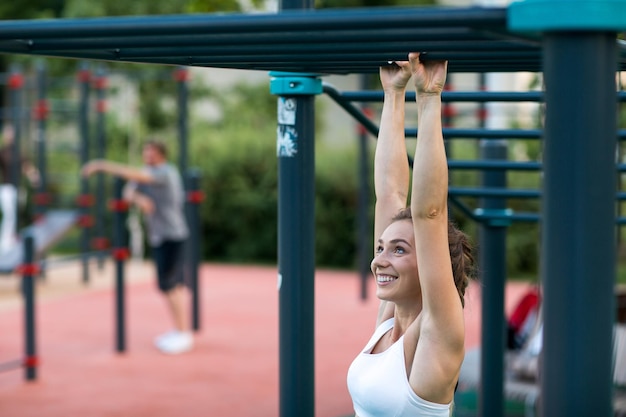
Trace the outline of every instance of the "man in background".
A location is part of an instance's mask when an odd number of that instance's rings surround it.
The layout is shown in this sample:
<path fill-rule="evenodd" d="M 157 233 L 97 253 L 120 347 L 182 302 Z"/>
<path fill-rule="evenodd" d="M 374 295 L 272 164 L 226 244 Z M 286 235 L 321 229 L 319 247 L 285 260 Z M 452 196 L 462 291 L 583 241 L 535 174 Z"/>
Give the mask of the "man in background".
<path fill-rule="evenodd" d="M 184 214 L 184 189 L 181 177 L 176 167 L 168 162 L 166 146 L 159 141 L 151 140 L 144 144 L 142 155 L 144 163 L 142 169 L 106 160 L 94 160 L 86 163 L 81 172 L 85 177 L 99 172 L 123 178 L 129 181 L 124 193 L 124 198 L 138 207 L 143 214 L 147 224 L 148 239 L 156 268 L 159 288 L 165 298 L 168 309 L 173 321 L 174 329 L 155 338 L 155 346 L 165 354 L 177 354 L 190 350 L 193 345 L 193 337 L 184 315 L 188 289 L 185 284 L 184 275 L 184 245 L 189 233 Z"/>

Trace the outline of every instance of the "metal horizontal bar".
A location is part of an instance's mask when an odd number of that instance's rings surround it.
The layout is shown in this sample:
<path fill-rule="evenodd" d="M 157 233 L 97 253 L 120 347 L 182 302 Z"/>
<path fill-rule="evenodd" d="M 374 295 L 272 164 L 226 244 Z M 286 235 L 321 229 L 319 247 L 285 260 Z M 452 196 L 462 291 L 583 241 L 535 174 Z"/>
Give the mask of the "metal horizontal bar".
<path fill-rule="evenodd" d="M 447 102 L 539 102 L 543 101 L 543 92 L 536 91 L 520 92 L 493 92 L 489 91 L 475 92 L 447 91 L 442 92 L 442 101 Z M 341 98 L 353 102 L 382 102 L 384 97 L 383 91 L 350 91 L 339 93 Z M 406 92 L 405 101 L 415 101 L 415 92 Z"/>
<path fill-rule="evenodd" d="M 332 62 L 338 60 L 343 62 L 364 61 L 377 62 L 378 66 L 387 64 L 388 60 L 395 60 L 406 59 L 407 48 L 412 45 L 402 44 L 390 44 L 386 45 L 376 45 L 376 50 L 372 51 L 365 48 L 358 48 L 366 50 L 347 50 L 340 45 L 334 46 L 330 45 L 322 49 L 312 48 L 313 53 L 309 53 L 301 48 L 288 50 L 282 53 L 276 52 L 271 53 L 259 52 L 251 48 L 243 51 L 239 50 L 234 53 L 227 49 L 225 50 L 213 51 L 207 48 L 203 51 L 193 50 L 188 54 L 180 54 L 173 50 L 168 52 L 175 54 L 171 56 L 190 56 L 197 64 L 207 64 L 217 62 L 236 62 L 241 61 L 266 63 L 292 61 L 305 63 L 314 62 Z M 495 52 L 450 50 L 448 51 L 428 52 L 427 59 L 438 60 L 461 61 L 465 60 L 485 64 L 484 60 L 493 59 Z M 524 50 L 516 51 L 512 50 L 500 51 L 496 52 L 499 59 L 512 59 L 518 62 L 524 61 L 535 62 L 538 55 L 535 51 Z M 138 57 L 126 56 L 123 50 L 115 50 L 104 52 L 104 57 L 114 54 L 121 60 L 127 60 L 131 61 L 135 59 L 168 57 L 161 50 L 155 49 L 152 53 L 147 52 Z M 276 45 L 274 51 L 280 50 L 280 46 Z"/>
<path fill-rule="evenodd" d="M 499 187 L 482 188 L 462 187 L 449 187 L 448 194 L 455 197 L 478 197 L 505 198 L 509 199 L 514 198 L 541 198 L 541 191 L 536 190 L 511 189 Z M 621 191 L 616 193 L 616 200 L 621 201 L 626 200 L 626 192 Z"/>
<path fill-rule="evenodd" d="M 333 61 L 325 62 L 306 63 L 290 62 L 255 63 L 238 62 L 234 63 L 224 62 L 200 63 L 190 57 L 189 59 L 177 58 L 147 58 L 136 62 L 172 65 L 187 65 L 201 67 L 230 68 L 258 70 L 267 71 L 310 72 L 322 74 L 355 74 L 362 73 L 377 74 L 381 63 L 380 61 L 360 62 L 337 62 Z M 494 70 L 494 66 L 489 62 L 475 63 L 449 62 L 448 73 L 473 73 L 490 72 Z M 513 62 L 508 65 L 497 67 L 498 72 L 541 72 L 541 63 L 521 63 L 517 64 Z"/>
<path fill-rule="evenodd" d="M 535 190 L 512 189 L 495 187 L 491 188 L 476 188 L 454 187 L 449 187 L 448 194 L 453 196 L 482 197 L 518 198 L 538 198 L 542 196 L 539 190 Z"/>
<path fill-rule="evenodd" d="M 540 139 L 542 136 L 542 130 L 538 129 L 469 129 L 443 128 L 443 134 L 445 139 L 464 138 L 487 139 Z M 407 130 L 407 136 L 417 136 L 417 129 Z"/>
<path fill-rule="evenodd" d="M 540 91 L 514 92 L 479 91 L 475 92 L 457 91 L 444 91 L 442 94 L 442 101 L 447 102 L 474 102 L 478 103 L 483 102 L 543 102 L 544 98 L 544 93 Z M 341 98 L 354 102 L 382 102 L 385 94 L 381 91 L 350 91 L 339 93 Z M 626 91 L 617 91 L 617 97 L 620 102 L 626 102 Z M 406 92 L 405 101 L 415 101 L 415 92 Z"/>
<path fill-rule="evenodd" d="M 538 162 L 521 162 L 507 161 L 485 160 L 477 160 L 473 161 L 463 160 L 449 160 L 448 165 L 449 169 L 458 170 L 503 170 L 526 171 L 538 171 L 542 169 L 542 164 Z"/>
<path fill-rule="evenodd" d="M 391 28 L 368 30 L 348 30 L 341 27 L 331 31 L 314 30 L 306 31 L 271 32 L 230 34 L 193 34 L 165 36 L 131 36 L 123 37 L 38 39 L 20 40 L 29 50 L 36 51 L 78 49 L 106 49 L 147 47 L 190 46 L 233 45 L 255 45 L 279 42 L 283 44 L 305 44 L 331 42 L 337 42 L 338 36 L 343 44 L 361 43 L 365 40 L 371 40 L 379 42 L 396 42 L 400 39 L 407 41 L 483 41 L 501 39 L 493 36 L 489 37 L 467 28 L 405 28 L 401 29 Z"/>
<path fill-rule="evenodd" d="M 348 63 L 357 64 L 361 62 L 376 63 L 376 71 L 380 65 L 385 65 L 389 60 L 406 59 L 406 52 L 376 53 L 362 52 L 348 53 L 342 50 L 330 50 L 325 53 L 308 53 L 302 49 L 291 53 L 276 54 L 260 53 L 244 53 L 237 55 L 231 55 L 227 50 L 224 55 L 212 54 L 207 56 L 190 54 L 181 58 L 187 61 L 192 65 L 227 64 L 236 64 L 245 63 L 252 64 L 297 63 L 304 65 L 313 63 L 319 65 L 337 63 Z M 112 50 L 85 50 L 77 51 L 61 50 L 59 51 L 46 51 L 44 55 L 107 60 L 114 60 L 134 62 L 150 62 L 159 60 L 168 63 L 179 60 L 159 56 L 158 50 L 155 57 L 146 56 L 136 59 L 120 57 L 120 51 Z M 451 51 L 446 54 L 446 59 L 460 61 L 466 59 L 484 65 L 480 53 L 457 51 Z M 519 63 L 523 60 L 533 62 L 535 54 L 530 51 L 508 51 L 497 54 L 503 59 L 517 59 Z M 440 59 L 434 57 L 435 52 L 428 55 L 433 59 Z"/>
<path fill-rule="evenodd" d="M 527 171 L 538 171 L 542 170 L 542 163 L 538 162 L 521 162 L 509 161 L 487 160 L 474 160 L 470 161 L 466 160 L 448 160 L 448 166 L 450 169 L 461 170 L 504 170 Z M 626 172 L 626 164 L 617 164 L 617 172 Z"/>
<path fill-rule="evenodd" d="M 538 222 L 541 220 L 541 216 L 539 214 L 531 213 L 522 213 L 514 212 L 513 214 L 506 218 L 516 222 Z"/>
<path fill-rule="evenodd" d="M 323 74 L 344 73 L 376 73 L 381 65 L 386 64 L 387 60 L 393 57 L 364 57 L 351 56 L 338 54 L 331 56 L 327 54 L 320 54 L 316 60 L 307 60 L 303 62 L 298 61 L 298 57 L 277 56 L 273 57 L 265 55 L 259 56 L 203 57 L 193 56 L 183 57 L 145 58 L 122 61 L 118 61 L 112 53 L 105 54 L 84 52 L 80 54 L 74 53 L 67 54 L 60 52 L 53 54 L 45 54 L 55 56 L 69 56 L 74 58 L 108 60 L 109 61 L 147 63 L 171 65 L 183 65 L 205 67 L 248 69 L 268 71 L 280 71 L 311 72 Z M 466 63 L 451 61 L 449 67 L 449 72 L 480 72 L 493 70 L 494 68 L 489 61 L 475 62 L 470 65 Z M 498 67 L 499 71 L 517 72 L 521 70 L 530 71 L 537 71 L 541 64 L 537 62 L 525 63 L 512 61 L 505 67 Z"/>
<path fill-rule="evenodd" d="M 151 47 L 139 48 L 118 48 L 114 50 L 119 59 L 126 60 L 148 57 L 213 56 L 225 57 L 232 56 L 265 54 L 270 60 L 272 56 L 280 56 L 283 60 L 290 56 L 300 61 L 315 60 L 317 54 L 341 54 L 345 56 L 368 54 L 373 58 L 395 53 L 407 54 L 410 50 L 414 48 L 427 53 L 434 51 L 451 56 L 469 56 L 476 52 L 482 53 L 500 51 L 503 57 L 536 56 L 532 49 L 524 45 L 517 45 L 500 41 L 485 41 L 481 42 L 469 41 L 431 41 L 417 42 L 413 41 L 389 42 L 372 41 L 353 44 L 349 43 L 331 41 L 327 43 L 318 42 L 307 46 L 304 54 L 302 44 L 292 44 L 272 43 L 256 45 L 231 45 Z"/>
<path fill-rule="evenodd" d="M 447 27 L 451 26 L 506 29 L 506 8 L 482 8 L 478 7 L 460 8 L 425 7 L 405 8 L 368 8 L 309 10 L 286 10 L 279 13 L 257 14 L 203 14 L 160 16 L 131 16 L 75 19 L 58 19 L 22 21 L 0 21 L 0 39 L 24 39 L 65 37 L 69 38 L 131 36 L 189 34 L 271 32 L 315 29 L 320 30 L 340 27 L 358 29 L 417 27 Z"/>

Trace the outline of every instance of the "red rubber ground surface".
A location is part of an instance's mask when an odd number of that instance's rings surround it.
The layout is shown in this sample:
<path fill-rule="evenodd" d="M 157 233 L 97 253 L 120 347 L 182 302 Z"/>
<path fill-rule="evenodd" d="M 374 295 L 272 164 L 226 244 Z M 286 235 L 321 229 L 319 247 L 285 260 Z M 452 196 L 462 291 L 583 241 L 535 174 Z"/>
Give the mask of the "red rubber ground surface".
<path fill-rule="evenodd" d="M 276 267 L 269 267 L 208 264 L 201 267 L 201 330 L 197 335 L 194 351 L 177 356 L 164 356 L 153 347 L 153 338 L 170 327 L 165 307 L 154 286 L 151 267 L 133 268 L 134 277 L 127 286 L 127 353 L 119 354 L 114 351 L 114 294 L 111 288 L 112 276 L 100 278 L 109 284 L 67 292 L 57 291 L 54 296 L 45 297 L 46 288 L 56 285 L 52 277 L 41 287 L 36 312 L 39 356 L 41 361 L 36 382 L 25 382 L 23 369 L 0 373 L 0 416 L 5 417 L 144 417 L 195 416 L 278 417 L 278 300 Z M 346 372 L 354 356 L 370 336 L 374 326 L 377 306 L 372 281 L 369 290 L 370 298 L 364 302 L 359 299 L 359 279 L 357 273 L 320 270 L 316 274 L 316 334 L 316 413 L 316 417 L 348 416 L 352 411 L 345 381 Z M 22 305 L 4 294 L 0 305 L 0 363 L 20 357 L 23 348 Z M 467 348 L 478 346 L 480 339 L 480 292 L 477 284 L 471 284 L 466 303 Z M 514 303 L 527 284 L 508 284 L 507 289 L 507 309 Z M 62 279 L 78 283 L 81 277 L 66 275 Z"/>

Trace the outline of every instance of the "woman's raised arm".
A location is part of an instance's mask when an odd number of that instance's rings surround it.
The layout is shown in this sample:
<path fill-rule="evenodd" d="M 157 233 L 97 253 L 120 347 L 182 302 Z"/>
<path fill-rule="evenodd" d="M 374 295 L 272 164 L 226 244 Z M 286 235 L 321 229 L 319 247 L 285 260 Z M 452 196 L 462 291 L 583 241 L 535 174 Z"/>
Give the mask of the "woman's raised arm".
<path fill-rule="evenodd" d="M 411 53 L 409 57 L 417 93 L 418 131 L 416 150 L 414 158 L 411 206 L 414 230 L 418 270 L 422 295 L 422 305 L 419 342 L 416 350 L 410 382 L 414 389 L 426 398 L 437 398 L 444 392 L 452 392 L 464 353 L 464 322 L 462 304 L 454 282 L 448 237 L 448 209 L 447 204 L 448 182 L 448 169 L 442 132 L 441 113 L 441 94 L 446 80 L 447 62 L 443 61 L 421 62 L 418 53 Z M 427 380 L 419 375 L 428 375 Z"/>
<path fill-rule="evenodd" d="M 384 94 L 384 99 L 379 132 L 375 153 L 374 167 L 375 209 L 374 236 L 374 252 L 382 233 L 391 223 L 394 216 L 402 209 L 406 207 L 409 188 L 409 170 L 404 131 L 405 105 L 405 96 L 406 86 L 412 74 L 409 61 L 401 61 L 380 68 L 380 78 Z M 393 305 L 387 305 L 386 301 L 381 301 L 378 317 L 377 325 L 393 315 Z"/>

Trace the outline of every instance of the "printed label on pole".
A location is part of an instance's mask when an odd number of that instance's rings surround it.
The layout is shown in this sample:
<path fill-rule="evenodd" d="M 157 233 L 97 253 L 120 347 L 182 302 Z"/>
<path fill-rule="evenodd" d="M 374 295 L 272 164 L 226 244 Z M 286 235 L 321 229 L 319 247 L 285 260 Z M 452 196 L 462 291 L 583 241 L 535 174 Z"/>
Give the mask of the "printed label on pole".
<path fill-rule="evenodd" d="M 277 289 L 280 291 L 282 284 L 282 274 L 278 273 L 277 285 Z"/>
<path fill-rule="evenodd" d="M 296 106 L 297 108 L 296 100 L 293 98 L 278 97 L 278 124 L 285 125 L 295 125 L 296 119 Z"/>
<path fill-rule="evenodd" d="M 279 125 L 277 129 L 277 157 L 294 157 L 297 153 L 297 138 L 298 134 L 295 128 L 289 126 Z"/>

